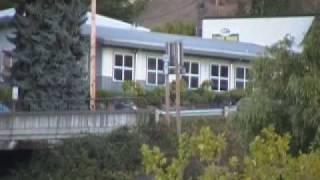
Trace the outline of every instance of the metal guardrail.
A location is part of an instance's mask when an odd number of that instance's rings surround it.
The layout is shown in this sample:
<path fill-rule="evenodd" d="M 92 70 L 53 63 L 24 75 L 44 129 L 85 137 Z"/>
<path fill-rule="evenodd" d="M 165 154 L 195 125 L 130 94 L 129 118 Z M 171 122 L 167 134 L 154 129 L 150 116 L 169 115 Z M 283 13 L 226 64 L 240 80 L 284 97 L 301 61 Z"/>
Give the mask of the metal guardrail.
<path fill-rule="evenodd" d="M 193 109 L 181 110 L 180 115 L 181 113 L 181 117 L 198 117 L 217 116 L 222 116 L 227 117 L 229 114 L 237 111 L 237 106 L 226 106 L 223 108 L 213 108 L 197 109 Z M 165 115 L 166 113 L 165 111 L 161 110 L 156 110 L 156 115 L 155 119 L 158 120 L 160 119 L 159 115 Z M 170 116 L 175 117 L 176 113 L 176 111 L 169 111 Z"/>

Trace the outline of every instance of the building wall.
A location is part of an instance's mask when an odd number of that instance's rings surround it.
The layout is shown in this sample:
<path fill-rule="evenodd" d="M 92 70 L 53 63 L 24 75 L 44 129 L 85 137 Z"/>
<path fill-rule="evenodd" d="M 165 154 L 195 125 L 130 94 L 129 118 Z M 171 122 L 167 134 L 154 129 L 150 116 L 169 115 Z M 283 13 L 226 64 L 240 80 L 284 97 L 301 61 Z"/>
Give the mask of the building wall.
<path fill-rule="evenodd" d="M 309 29 L 315 17 L 309 16 L 304 17 L 287 17 L 265 18 L 233 18 L 211 19 L 207 19 L 203 20 L 202 33 L 202 38 L 212 39 L 212 35 L 214 34 L 228 35 L 229 34 L 239 34 L 239 41 L 258 44 L 264 46 L 270 46 L 276 43 L 284 38 L 288 33 L 295 39 L 294 48 L 299 49 L 299 45 L 300 45 Z M 227 32 L 226 34 L 223 32 Z"/>
<path fill-rule="evenodd" d="M 134 76 L 134 81 L 140 83 L 144 88 L 148 89 L 152 89 L 158 86 L 147 85 L 147 57 L 153 57 L 162 58 L 163 56 L 162 52 L 157 52 L 142 50 L 134 50 L 122 48 L 118 48 L 104 47 L 102 50 L 102 54 L 101 67 L 98 67 L 101 69 L 100 74 L 97 74 L 98 78 L 98 87 L 100 90 L 121 91 L 122 89 L 122 82 L 115 81 L 113 77 L 114 57 L 116 53 L 131 54 L 134 58 L 134 68 L 133 72 Z M 216 64 L 227 65 L 229 68 L 229 90 L 234 89 L 235 87 L 235 71 L 236 67 L 250 67 L 250 63 L 247 61 L 237 61 L 206 57 L 196 56 L 186 56 L 184 61 L 198 62 L 200 67 L 199 88 L 203 82 L 210 79 L 211 65 Z M 170 81 L 175 80 L 175 75 L 170 75 Z"/>

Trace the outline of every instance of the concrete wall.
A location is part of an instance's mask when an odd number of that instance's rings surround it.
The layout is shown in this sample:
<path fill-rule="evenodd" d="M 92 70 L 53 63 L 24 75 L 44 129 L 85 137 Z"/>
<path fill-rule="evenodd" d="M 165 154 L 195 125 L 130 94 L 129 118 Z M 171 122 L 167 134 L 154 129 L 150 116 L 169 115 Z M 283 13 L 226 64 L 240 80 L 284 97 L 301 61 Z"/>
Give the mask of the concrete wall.
<path fill-rule="evenodd" d="M 300 45 L 309 29 L 312 24 L 314 17 L 310 16 L 304 17 L 286 17 L 264 18 L 233 18 L 211 19 L 204 19 L 202 26 L 202 38 L 212 39 L 212 34 L 220 34 L 225 35 L 232 34 L 239 34 L 239 41 L 258 44 L 264 46 L 270 46 L 276 43 L 284 38 L 288 34 L 295 38 L 294 48 L 298 50 Z M 230 32 L 224 34 L 223 31 L 227 31 L 226 30 Z"/>
<path fill-rule="evenodd" d="M 22 113 L 4 114 L 0 114 L 0 141 L 36 140 L 61 139 L 70 138 L 87 134 L 96 134 L 107 133 L 117 128 L 124 126 L 135 126 L 141 122 L 149 121 L 149 113 L 144 111 L 112 112 L 87 112 L 58 112 L 48 113 L 44 112 L 38 113 Z"/>
<path fill-rule="evenodd" d="M 103 90 L 120 91 L 122 87 L 122 82 L 118 82 L 113 80 L 113 76 L 114 56 L 116 53 L 131 54 L 134 58 L 134 80 L 142 85 L 145 89 L 151 89 L 157 87 L 146 84 L 147 76 L 147 57 L 155 57 L 162 58 L 164 54 L 160 52 L 149 51 L 143 50 L 136 50 L 121 48 L 104 47 L 102 50 L 102 54 L 101 65 L 100 69 L 101 73 L 97 74 L 98 78 L 98 88 Z M 185 61 L 199 62 L 200 68 L 200 75 L 199 86 L 205 81 L 210 79 L 210 69 L 212 64 L 216 64 L 227 65 L 229 68 L 229 86 L 230 90 L 235 88 L 235 71 L 236 67 L 250 67 L 250 63 L 248 61 L 232 60 L 228 60 L 219 58 L 198 56 L 191 56 L 185 55 Z M 174 75 L 170 75 L 170 81 L 176 80 L 175 79 Z"/>

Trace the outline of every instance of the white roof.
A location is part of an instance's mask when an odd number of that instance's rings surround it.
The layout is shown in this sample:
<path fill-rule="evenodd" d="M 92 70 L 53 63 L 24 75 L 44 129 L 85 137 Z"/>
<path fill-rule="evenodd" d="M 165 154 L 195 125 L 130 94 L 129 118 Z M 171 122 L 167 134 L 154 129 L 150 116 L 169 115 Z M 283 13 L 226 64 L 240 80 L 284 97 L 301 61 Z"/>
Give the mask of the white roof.
<path fill-rule="evenodd" d="M 119 20 L 118 20 L 104 16 L 96 14 L 96 22 L 97 26 L 104 27 L 110 27 L 124 29 L 131 29 L 145 31 L 150 31 L 150 29 L 140 26 L 136 26 L 132 24 Z M 87 24 L 91 24 L 91 14 L 89 11 L 87 14 L 88 19 L 86 23 Z"/>
<path fill-rule="evenodd" d="M 146 31 L 150 31 L 150 29 L 140 26 L 135 26 L 129 23 L 119 20 L 111 18 L 97 14 L 96 19 L 97 26 L 106 27 L 118 28 L 123 29 L 128 29 Z M 0 19 L 12 18 L 13 17 L 15 13 L 15 9 L 13 8 L 8 8 L 10 9 L 1 10 L 0 13 Z M 91 14 L 89 11 L 87 14 L 88 19 L 86 22 L 87 26 L 89 24 L 91 24 Z"/>
<path fill-rule="evenodd" d="M 287 36 L 291 36 L 294 40 L 293 49 L 299 51 L 302 49 L 301 46 L 305 36 L 308 32 L 315 18 L 314 16 L 290 16 L 286 17 L 269 17 L 235 18 L 228 18 L 206 19 L 203 20 L 202 34 L 203 38 L 210 38 L 211 40 L 213 34 L 227 35 L 230 34 L 239 34 L 239 42 L 244 42 L 258 44 L 264 46 L 270 46 L 276 43 L 281 40 Z"/>

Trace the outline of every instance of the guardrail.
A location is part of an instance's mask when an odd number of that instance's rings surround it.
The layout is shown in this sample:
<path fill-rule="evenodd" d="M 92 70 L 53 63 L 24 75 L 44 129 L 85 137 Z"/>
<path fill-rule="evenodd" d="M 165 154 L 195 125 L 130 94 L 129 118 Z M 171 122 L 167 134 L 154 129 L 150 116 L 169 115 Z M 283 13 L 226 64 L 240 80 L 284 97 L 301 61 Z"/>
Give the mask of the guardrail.
<path fill-rule="evenodd" d="M 200 117 L 217 116 L 222 116 L 227 117 L 230 113 L 238 111 L 237 110 L 237 106 L 226 106 L 223 108 L 213 108 L 195 109 L 189 109 L 181 110 L 180 115 L 182 117 Z M 156 110 L 155 117 L 156 121 L 159 121 L 160 117 L 160 116 L 164 116 L 166 113 L 165 111 L 161 110 Z M 176 111 L 170 110 L 172 111 L 169 111 L 170 116 L 175 117 L 176 115 Z"/>

